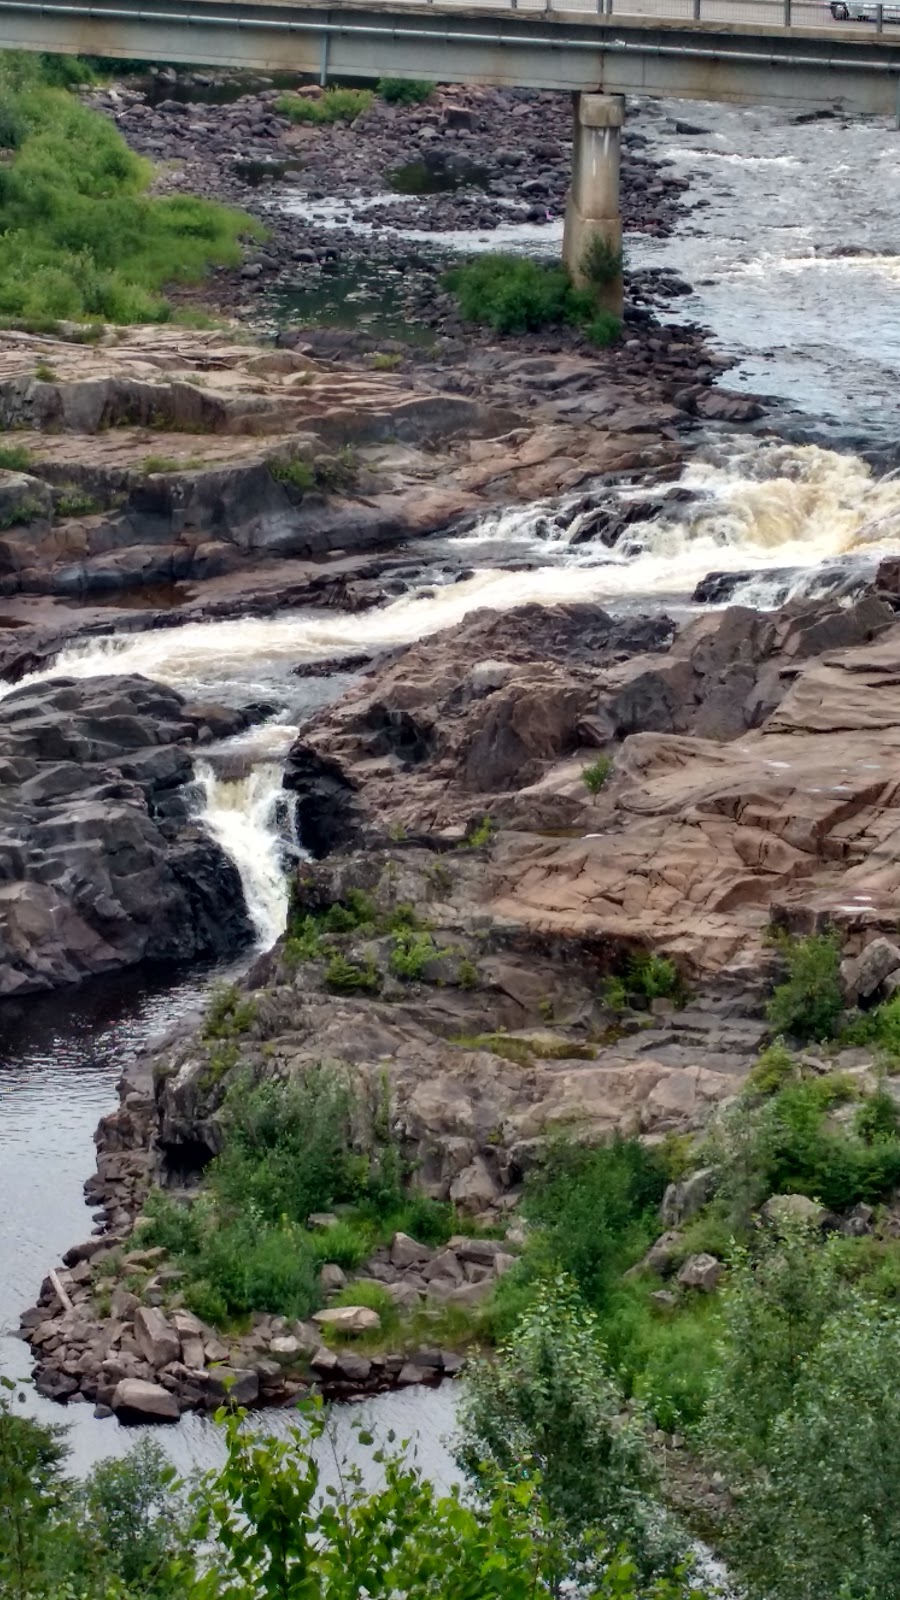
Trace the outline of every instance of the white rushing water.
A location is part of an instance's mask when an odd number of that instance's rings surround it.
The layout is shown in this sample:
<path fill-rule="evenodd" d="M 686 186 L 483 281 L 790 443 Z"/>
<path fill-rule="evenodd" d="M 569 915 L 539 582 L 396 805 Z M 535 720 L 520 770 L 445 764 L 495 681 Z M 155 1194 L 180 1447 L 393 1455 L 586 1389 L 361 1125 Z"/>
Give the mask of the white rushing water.
<path fill-rule="evenodd" d="M 206 800 L 199 816 L 238 869 L 249 914 L 261 946 L 266 949 L 282 934 L 287 916 L 288 894 L 283 843 L 279 827 L 279 809 L 282 798 L 282 769 L 275 761 L 252 766 L 244 775 L 233 778 L 219 775 L 209 761 L 197 760 L 194 773 Z"/>
<path fill-rule="evenodd" d="M 761 572 L 773 568 L 796 568 L 795 593 L 814 583 L 835 563 L 850 558 L 865 567 L 900 547 L 900 479 L 878 478 L 861 458 L 824 449 L 747 439 L 717 447 L 715 453 L 688 464 L 680 482 L 693 498 L 658 521 L 631 525 L 624 548 L 609 550 L 596 543 L 567 548 L 568 533 L 548 529 L 549 502 L 488 515 L 462 540 L 476 570 L 463 581 L 425 584 L 390 603 L 361 614 L 297 610 L 272 617 L 185 624 L 182 628 L 80 640 L 25 683 L 63 674 L 82 679 L 107 672 L 141 673 L 192 694 L 238 702 L 274 695 L 287 705 L 298 692 L 290 670 L 300 662 L 405 644 L 458 623 L 479 606 L 503 610 L 522 604 L 596 600 L 607 605 L 687 601 L 698 581 L 710 571 Z M 253 760 L 271 762 L 287 749 L 294 731 L 288 721 L 269 723 L 236 741 Z M 530 559 L 530 567 L 511 571 L 496 565 L 499 542 Z M 235 807 L 221 795 L 216 815 Z M 256 809 L 261 796 L 244 793 Z"/>

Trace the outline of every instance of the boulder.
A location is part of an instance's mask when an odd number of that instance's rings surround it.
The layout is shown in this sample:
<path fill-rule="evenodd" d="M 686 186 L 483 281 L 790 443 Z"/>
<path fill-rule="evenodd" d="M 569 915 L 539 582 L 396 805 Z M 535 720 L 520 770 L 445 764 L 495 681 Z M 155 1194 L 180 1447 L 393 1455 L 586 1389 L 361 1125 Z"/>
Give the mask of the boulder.
<path fill-rule="evenodd" d="M 139 1350 L 150 1366 L 156 1369 L 162 1368 L 179 1359 L 180 1355 L 180 1340 L 178 1334 L 158 1309 L 141 1305 L 134 1311 L 134 1333 Z"/>
<path fill-rule="evenodd" d="M 252 1405 L 258 1400 L 260 1384 L 259 1374 L 255 1369 L 234 1367 L 227 1365 L 219 1365 L 209 1371 L 208 1385 L 210 1397 L 226 1401 L 233 1405 Z"/>
<path fill-rule="evenodd" d="M 710 1293 L 716 1288 L 724 1269 L 722 1263 L 709 1253 L 699 1253 L 688 1257 L 678 1274 L 677 1280 L 683 1287 L 695 1289 Z"/>
<path fill-rule="evenodd" d="M 819 1203 L 803 1195 L 790 1193 L 773 1195 L 762 1205 L 760 1213 L 765 1221 L 777 1228 L 793 1225 L 821 1226 L 827 1215 L 826 1209 Z"/>
<path fill-rule="evenodd" d="M 304 1343 L 294 1335 L 288 1334 L 274 1337 L 269 1343 L 268 1347 L 273 1357 L 282 1362 L 290 1363 L 299 1359 L 306 1353 Z"/>
<path fill-rule="evenodd" d="M 377 1312 L 370 1308 L 361 1306 L 343 1306 L 320 1311 L 314 1314 L 312 1320 L 321 1327 L 331 1327 L 344 1334 L 360 1334 L 378 1330 L 381 1325 L 381 1319 Z"/>
<path fill-rule="evenodd" d="M 179 1406 L 175 1396 L 159 1384 L 135 1378 L 124 1378 L 116 1384 L 111 1403 L 113 1412 L 124 1420 L 166 1422 L 177 1421 L 180 1414 Z"/>
<path fill-rule="evenodd" d="M 323 1293 L 327 1296 L 343 1288 L 348 1281 L 346 1275 L 341 1267 L 334 1263 L 324 1263 L 320 1270 L 320 1283 Z"/>
<path fill-rule="evenodd" d="M 869 942 L 858 957 L 845 959 L 841 965 L 841 982 L 846 1001 L 850 1004 L 871 1000 L 875 996 L 887 979 L 900 970 L 900 948 L 886 937 L 878 936 Z"/>
<path fill-rule="evenodd" d="M 674 1183 L 670 1183 L 666 1189 L 661 1206 L 661 1219 L 667 1228 L 677 1228 L 693 1218 L 711 1199 L 715 1189 L 716 1175 L 714 1168 L 708 1167 L 699 1170 Z"/>
<path fill-rule="evenodd" d="M 667 1230 L 654 1243 L 647 1252 L 635 1270 L 645 1269 L 665 1278 L 671 1275 L 681 1255 L 682 1234 L 676 1230 Z"/>
<path fill-rule="evenodd" d="M 434 1252 L 426 1245 L 420 1244 L 405 1233 L 397 1232 L 393 1237 L 390 1250 L 390 1264 L 401 1271 L 430 1260 Z"/>

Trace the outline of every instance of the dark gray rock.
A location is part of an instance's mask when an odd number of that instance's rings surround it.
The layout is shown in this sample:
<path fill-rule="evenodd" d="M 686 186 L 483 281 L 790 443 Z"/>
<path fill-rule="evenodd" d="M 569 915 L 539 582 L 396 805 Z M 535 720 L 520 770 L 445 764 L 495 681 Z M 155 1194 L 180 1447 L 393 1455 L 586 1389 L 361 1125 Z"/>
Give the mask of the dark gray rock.
<path fill-rule="evenodd" d="M 110 676 L 84 680 L 52 679 L 15 690 L 0 703 L 0 996 L 47 989 L 150 959 L 173 961 L 230 954 L 252 934 L 237 869 L 191 813 L 188 787 L 193 779 L 192 745 L 247 725 L 242 713 L 190 707 L 178 692 L 138 676 Z"/>

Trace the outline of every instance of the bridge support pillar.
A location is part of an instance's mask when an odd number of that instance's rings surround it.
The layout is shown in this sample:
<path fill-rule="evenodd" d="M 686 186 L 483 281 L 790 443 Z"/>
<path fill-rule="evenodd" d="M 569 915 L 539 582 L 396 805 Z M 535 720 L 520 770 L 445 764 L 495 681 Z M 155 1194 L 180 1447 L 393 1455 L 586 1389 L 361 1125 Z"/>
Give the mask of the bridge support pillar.
<path fill-rule="evenodd" d="M 620 134 L 624 119 L 624 96 L 582 92 L 576 95 L 572 179 L 566 209 L 562 259 L 577 285 L 595 288 L 599 305 L 620 317 L 623 309 L 623 286 L 621 268 L 622 228 L 620 205 Z M 586 254 L 595 238 L 606 246 L 606 277 L 586 271 Z"/>

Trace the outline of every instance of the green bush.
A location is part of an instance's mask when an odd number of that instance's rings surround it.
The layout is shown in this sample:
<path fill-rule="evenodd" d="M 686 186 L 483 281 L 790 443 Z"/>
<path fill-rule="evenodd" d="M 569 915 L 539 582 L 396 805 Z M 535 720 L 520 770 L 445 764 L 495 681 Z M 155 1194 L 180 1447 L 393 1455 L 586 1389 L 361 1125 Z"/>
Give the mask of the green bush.
<path fill-rule="evenodd" d="M 627 985 L 630 991 L 641 995 L 649 1001 L 675 995 L 679 988 L 679 977 L 676 965 L 671 959 L 644 952 L 638 952 L 630 959 L 627 975 Z"/>
<path fill-rule="evenodd" d="M 268 463 L 270 475 L 278 481 L 302 493 L 309 492 L 315 488 L 316 484 L 315 472 L 311 463 L 300 456 L 293 456 L 288 459 L 275 459 Z"/>
<path fill-rule="evenodd" d="M 604 310 L 597 310 L 586 322 L 583 329 L 585 338 L 597 348 L 607 348 L 614 344 L 620 336 L 622 329 L 621 319 L 611 312 Z"/>
<path fill-rule="evenodd" d="M 331 957 L 325 969 L 324 980 L 326 987 L 335 993 L 346 994 L 360 992 L 377 993 L 381 986 L 381 976 L 374 961 L 370 960 L 364 965 L 346 958 L 339 952 L 335 952 Z"/>
<path fill-rule="evenodd" d="M 317 1230 L 310 1235 L 310 1246 L 317 1263 L 331 1262 L 351 1271 L 357 1269 L 372 1251 L 374 1242 L 372 1229 L 359 1222 L 347 1219 L 339 1221 L 327 1228 Z"/>
<path fill-rule="evenodd" d="M 4 221 L 0 239 L 0 322 L 104 321 L 117 323 L 167 320 L 172 311 L 162 292 L 168 283 L 199 283 L 212 264 L 235 265 L 240 259 L 239 235 L 261 233 L 259 226 L 237 212 L 191 196 L 152 198 L 147 193 L 153 169 L 129 149 L 109 119 L 91 111 L 63 89 L 46 87 L 37 56 L 32 67 L 5 58 L 0 65 L 0 133 L 16 148 L 13 159 L 0 167 L 0 209 Z"/>
<path fill-rule="evenodd" d="M 604 786 L 612 775 L 614 767 L 614 763 L 611 757 L 603 755 L 582 770 L 582 778 L 586 786 L 592 795 L 596 795 Z"/>
<path fill-rule="evenodd" d="M 299 95 L 290 94 L 281 96 L 276 102 L 275 109 L 294 123 L 330 124 L 339 120 L 352 122 L 363 112 L 369 109 L 374 99 L 374 91 L 362 89 L 329 88 L 320 98 L 314 99 Z"/>
<path fill-rule="evenodd" d="M 213 987 L 208 1009 L 203 1026 L 203 1038 L 207 1040 L 233 1039 L 245 1033 L 255 1021 L 257 1010 L 257 1002 L 252 996 L 243 1000 L 236 984 Z"/>
<path fill-rule="evenodd" d="M 55 503 L 55 514 L 62 518 L 84 516 L 96 514 L 101 508 L 100 504 L 93 496 L 73 485 L 66 489 L 57 496 Z"/>
<path fill-rule="evenodd" d="M 787 964 L 787 980 L 775 988 L 767 1010 L 768 1020 L 775 1033 L 787 1035 L 802 1041 L 823 1041 L 834 1037 L 843 1009 L 843 1001 L 839 979 L 840 963 L 840 944 L 835 932 L 803 938 L 782 937 L 778 942 Z"/>
<path fill-rule="evenodd" d="M 647 1249 L 658 1231 L 656 1216 L 667 1178 L 655 1156 L 637 1140 L 620 1140 L 595 1148 L 561 1142 L 550 1149 L 543 1165 L 527 1182 L 523 1204 L 528 1220 L 540 1227 L 544 1244 L 553 1262 L 573 1278 L 590 1304 L 599 1307 L 619 1274 Z"/>
<path fill-rule="evenodd" d="M 407 981 L 414 981 L 421 978 L 429 964 L 437 959 L 444 953 L 436 944 L 430 933 L 417 932 L 409 929 L 396 932 L 390 957 L 390 969 L 395 976 Z"/>
<path fill-rule="evenodd" d="M 583 250 L 579 265 L 582 275 L 592 284 L 599 287 L 606 285 L 621 276 L 623 265 L 623 257 L 621 249 L 615 249 L 598 233 L 591 237 Z"/>
<path fill-rule="evenodd" d="M 424 103 L 430 98 L 435 88 L 435 82 L 426 80 L 382 78 L 377 85 L 377 93 L 388 103 L 406 105 Z"/>
<path fill-rule="evenodd" d="M 744 1087 L 744 1093 L 765 1096 L 775 1093 L 790 1082 L 799 1080 L 801 1076 L 799 1066 L 779 1038 L 761 1053 L 747 1077 Z"/>
<path fill-rule="evenodd" d="M 447 276 L 447 284 L 455 294 L 462 314 L 466 320 L 487 325 L 498 333 L 521 333 L 572 320 L 573 292 L 568 276 L 563 269 L 542 265 L 524 257 L 487 254 L 452 270 Z"/>

